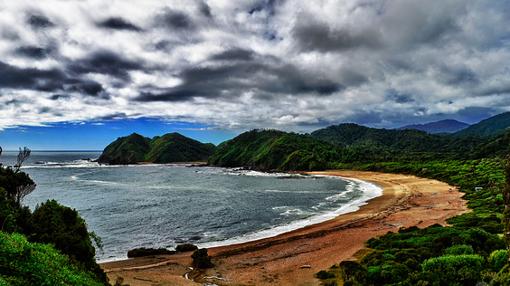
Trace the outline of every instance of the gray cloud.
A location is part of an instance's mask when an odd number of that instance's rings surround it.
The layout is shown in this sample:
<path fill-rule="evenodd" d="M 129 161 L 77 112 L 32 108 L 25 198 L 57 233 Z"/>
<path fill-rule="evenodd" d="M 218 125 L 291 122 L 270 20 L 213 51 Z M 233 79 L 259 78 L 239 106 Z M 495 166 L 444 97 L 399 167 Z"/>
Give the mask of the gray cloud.
<path fill-rule="evenodd" d="M 335 30 L 325 23 L 317 22 L 313 19 L 312 22 L 299 21 L 298 25 L 294 26 L 293 35 L 297 41 L 299 49 L 306 50 L 323 52 L 334 51 L 339 51 L 358 48 L 364 48 L 373 49 L 381 47 L 382 45 L 379 34 L 375 30 L 357 31 L 353 31 L 347 28 Z"/>
<path fill-rule="evenodd" d="M 55 25 L 49 18 L 44 15 L 40 14 L 28 14 L 26 18 L 26 22 L 34 29 L 44 29 L 53 27 Z"/>
<path fill-rule="evenodd" d="M 47 49 L 37 46 L 22 46 L 15 49 L 15 53 L 18 55 L 25 57 L 37 59 L 41 59 L 46 57 L 47 56 L 49 52 Z"/>
<path fill-rule="evenodd" d="M 118 17 L 111 17 L 109 18 L 104 20 L 97 23 L 98 27 L 109 29 L 118 30 L 125 30 L 139 32 L 143 30 L 139 27 L 122 18 Z"/>
<path fill-rule="evenodd" d="M 156 17 L 156 25 L 159 26 L 174 30 L 191 30 L 195 28 L 195 25 L 192 19 L 186 14 L 180 11 L 177 11 L 169 8 L 165 8 L 163 12 L 159 13 Z"/>
<path fill-rule="evenodd" d="M 298 68 L 292 65 L 283 63 L 278 60 L 265 58 L 250 51 L 241 49 L 232 49 L 212 56 L 213 60 L 228 60 L 230 63 L 224 65 L 207 67 L 193 67 L 185 69 L 178 76 L 183 82 L 175 87 L 167 89 L 162 92 L 142 92 L 138 100 L 143 101 L 182 101 L 191 99 L 196 97 L 215 98 L 221 97 L 226 98 L 233 97 L 250 90 L 263 95 L 272 94 L 291 94 L 295 96 L 305 93 L 314 93 L 320 95 L 328 95 L 343 89 L 342 85 L 333 81 L 302 73 Z M 261 98 L 269 98 L 265 96 Z"/>
<path fill-rule="evenodd" d="M 129 76 L 128 72 L 131 70 L 140 70 L 144 68 L 144 64 L 140 62 L 126 58 L 114 52 L 106 50 L 101 50 L 92 53 L 86 57 L 82 59 L 71 62 L 67 67 L 71 72 L 81 74 L 97 73 L 102 74 L 109 75 L 126 80 L 128 80 Z"/>

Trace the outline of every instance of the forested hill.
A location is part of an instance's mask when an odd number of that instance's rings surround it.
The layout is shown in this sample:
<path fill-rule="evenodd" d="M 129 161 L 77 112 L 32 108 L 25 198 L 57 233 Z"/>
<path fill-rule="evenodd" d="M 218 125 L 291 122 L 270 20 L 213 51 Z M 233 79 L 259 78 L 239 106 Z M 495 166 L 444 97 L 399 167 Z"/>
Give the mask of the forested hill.
<path fill-rule="evenodd" d="M 241 134 L 233 139 L 220 144 L 213 155 L 209 159 L 209 164 L 216 166 L 231 167 L 244 167 L 261 170 L 313 170 L 326 168 L 330 162 L 338 161 L 341 157 L 338 147 L 328 143 L 319 141 L 308 135 L 304 135 L 273 130 L 253 130 Z"/>
<path fill-rule="evenodd" d="M 509 130 L 510 124 L 510 112 L 507 112 L 491 117 L 469 127 L 454 134 L 455 136 L 462 137 L 491 137 L 503 134 L 504 132 Z"/>
<path fill-rule="evenodd" d="M 161 136 L 157 136 L 151 139 L 135 133 L 128 136 L 119 138 L 106 147 L 98 160 L 99 163 L 116 164 L 132 164 L 144 162 L 159 163 L 189 162 L 200 161 L 206 161 L 213 152 L 216 147 L 212 144 L 205 144 L 182 135 L 178 133 L 171 133 Z"/>
<path fill-rule="evenodd" d="M 451 135 L 435 135 L 416 130 L 375 129 L 354 124 L 341 124 L 321 129 L 309 134 L 298 134 L 272 130 L 254 130 L 246 132 L 231 140 L 225 142 L 220 145 L 209 159 L 209 164 L 214 166 L 233 167 L 243 167 L 261 170 L 313 170 L 333 168 L 344 163 L 365 163 L 399 161 L 448 160 L 452 159 L 461 160 L 497 157 L 502 157 L 510 151 L 510 131 L 494 137 L 465 136 Z"/>
<path fill-rule="evenodd" d="M 324 141 L 337 145 L 345 147 L 359 145 L 382 147 L 399 150 L 408 151 L 427 151 L 439 149 L 449 140 L 441 136 L 428 134 L 424 131 L 412 130 L 376 129 L 350 123 L 332 126 L 312 132 L 311 136 L 316 139 Z"/>

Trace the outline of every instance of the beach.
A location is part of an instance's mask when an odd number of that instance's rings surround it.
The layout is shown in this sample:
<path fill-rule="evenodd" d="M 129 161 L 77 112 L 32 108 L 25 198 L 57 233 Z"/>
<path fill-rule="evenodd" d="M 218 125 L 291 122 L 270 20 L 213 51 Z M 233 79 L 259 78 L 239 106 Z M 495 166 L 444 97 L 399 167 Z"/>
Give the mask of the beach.
<path fill-rule="evenodd" d="M 189 266 L 191 262 L 190 253 L 130 259 L 100 264 L 113 283 L 119 277 L 123 277 L 125 285 L 201 285 L 208 283 L 219 285 L 319 285 L 319 280 L 314 278 L 314 274 L 344 260 L 354 259 L 363 253 L 364 243 L 370 238 L 382 235 L 390 231 L 396 232 L 402 227 L 425 227 L 435 224 L 445 225 L 448 218 L 468 211 L 465 201 L 461 199 L 462 194 L 454 187 L 442 182 L 408 175 L 353 171 L 326 171 L 308 173 L 315 175 L 338 176 L 362 180 L 376 184 L 383 189 L 383 194 L 373 199 L 356 211 L 341 215 L 333 219 L 272 237 L 244 243 L 210 248 L 209 252 L 215 267 L 204 272 L 190 271 Z"/>

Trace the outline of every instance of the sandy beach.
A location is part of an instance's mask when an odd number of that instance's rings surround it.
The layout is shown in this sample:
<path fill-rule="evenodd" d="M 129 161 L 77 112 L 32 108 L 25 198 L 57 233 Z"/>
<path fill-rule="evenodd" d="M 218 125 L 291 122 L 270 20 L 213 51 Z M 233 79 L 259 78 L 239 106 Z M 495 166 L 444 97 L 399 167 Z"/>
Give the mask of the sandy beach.
<path fill-rule="evenodd" d="M 313 276 L 317 272 L 345 260 L 354 259 L 363 251 L 365 241 L 369 239 L 403 227 L 417 226 L 424 227 L 434 224 L 445 225 L 448 218 L 468 211 L 465 201 L 461 199 L 462 195 L 457 189 L 443 182 L 407 175 L 354 171 L 323 171 L 309 174 L 331 175 L 359 179 L 373 183 L 383 188 L 383 195 L 371 200 L 357 211 L 338 216 L 334 219 L 269 238 L 245 243 L 212 248 L 208 249 L 215 267 L 204 272 L 190 271 L 189 266 L 191 262 L 190 253 L 185 253 L 173 255 L 138 258 L 100 264 L 113 283 L 119 277 L 123 278 L 126 285 L 202 285 L 206 283 L 222 285 L 319 285 L 319 281 Z"/>

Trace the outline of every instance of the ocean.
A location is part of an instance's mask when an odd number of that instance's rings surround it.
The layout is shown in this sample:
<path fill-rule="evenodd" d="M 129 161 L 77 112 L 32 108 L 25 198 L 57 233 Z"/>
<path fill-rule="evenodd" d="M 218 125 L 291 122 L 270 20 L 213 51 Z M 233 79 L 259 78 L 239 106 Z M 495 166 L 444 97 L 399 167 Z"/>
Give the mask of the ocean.
<path fill-rule="evenodd" d="M 333 177 L 278 173 L 266 173 L 236 169 L 209 167 L 195 167 L 172 164 L 164 165 L 149 164 L 145 165 L 109 166 L 97 164 L 92 160 L 100 156 L 100 152 L 34 152 L 23 168 L 37 184 L 36 190 L 24 199 L 23 203 L 33 209 L 39 204 L 53 198 L 62 204 L 76 209 L 86 221 L 90 231 L 94 231 L 103 241 L 103 249 L 97 251 L 97 261 L 108 261 L 126 258 L 128 250 L 139 247 L 172 248 L 181 243 L 192 243 L 204 247 L 208 247 L 243 242 L 268 237 L 330 219 L 340 214 L 356 210 L 360 205 L 382 193 L 379 187 L 363 181 Z M 4 152 L 0 160 L 5 165 L 13 165 L 17 152 Z"/>

